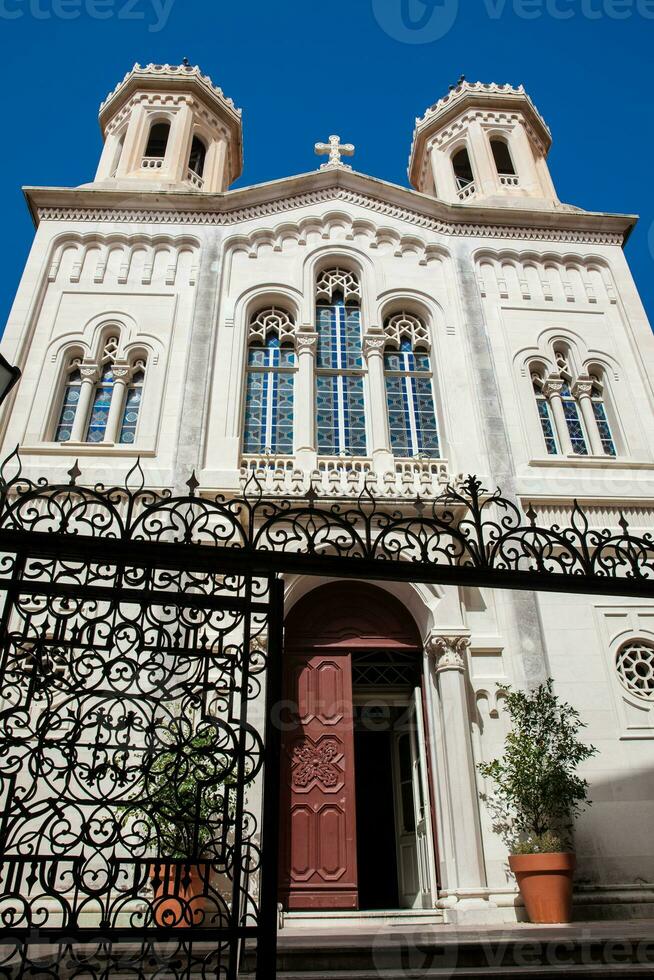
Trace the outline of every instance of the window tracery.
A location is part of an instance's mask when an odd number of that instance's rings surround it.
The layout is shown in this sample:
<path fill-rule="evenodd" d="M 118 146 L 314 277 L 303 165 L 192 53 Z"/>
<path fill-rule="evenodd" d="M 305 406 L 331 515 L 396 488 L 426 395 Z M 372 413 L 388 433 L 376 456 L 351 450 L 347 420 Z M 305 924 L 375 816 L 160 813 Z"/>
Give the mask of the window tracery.
<path fill-rule="evenodd" d="M 419 317 L 401 311 L 387 318 L 383 328 L 387 339 L 384 361 L 388 418 L 392 453 L 400 457 L 411 457 L 440 458 L 439 434 L 435 408 L 427 328 Z"/>
<path fill-rule="evenodd" d="M 295 325 L 292 317 L 286 310 L 271 306 L 253 315 L 249 323 L 248 338 L 247 381 L 244 434 L 243 444 L 245 453 L 271 453 L 290 454 L 293 450 L 293 418 L 294 414 L 293 393 L 296 357 L 294 345 Z"/>
<path fill-rule="evenodd" d="M 361 292 L 359 279 L 353 272 L 336 267 L 325 271 L 318 276 L 316 286 L 316 327 L 318 338 L 316 365 L 316 424 L 318 453 L 324 455 L 365 455 L 367 451 L 360 298 Z"/>

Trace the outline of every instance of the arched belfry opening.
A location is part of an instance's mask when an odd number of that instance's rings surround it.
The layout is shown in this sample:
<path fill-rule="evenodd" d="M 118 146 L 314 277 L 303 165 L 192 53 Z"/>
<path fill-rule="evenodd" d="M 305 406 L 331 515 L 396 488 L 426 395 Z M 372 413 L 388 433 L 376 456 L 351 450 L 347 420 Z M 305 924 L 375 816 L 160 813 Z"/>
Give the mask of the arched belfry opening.
<path fill-rule="evenodd" d="M 302 597 L 289 612 L 285 626 L 283 727 L 282 748 L 280 899 L 287 910 L 362 910 L 433 907 L 435 868 L 431 799 L 432 793 L 425 736 L 422 645 L 415 621 L 401 601 L 387 590 L 362 582 L 333 582 L 316 588 Z"/>

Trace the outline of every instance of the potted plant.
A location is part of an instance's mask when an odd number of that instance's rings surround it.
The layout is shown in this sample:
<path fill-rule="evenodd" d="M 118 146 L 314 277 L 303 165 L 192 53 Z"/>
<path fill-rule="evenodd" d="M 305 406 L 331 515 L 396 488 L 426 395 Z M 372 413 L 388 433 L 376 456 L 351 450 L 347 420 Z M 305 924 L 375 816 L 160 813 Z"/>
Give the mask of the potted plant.
<path fill-rule="evenodd" d="M 155 851 L 158 857 L 150 862 L 149 873 L 154 895 L 152 913 L 156 925 L 169 928 L 205 925 L 221 926 L 229 912 L 226 900 L 212 879 L 234 819 L 235 795 L 229 757 L 220 747 L 220 732 L 210 722 L 194 732 L 188 721 L 180 720 L 164 731 L 157 731 L 157 745 L 145 753 L 142 764 L 143 777 L 137 798 L 123 807 L 123 823 L 128 825 L 131 848 L 144 853 Z"/>
<path fill-rule="evenodd" d="M 510 848 L 509 865 L 516 878 L 530 920 L 535 923 L 570 922 L 572 910 L 572 878 L 576 859 L 571 847 L 572 820 L 588 804 L 588 782 L 577 774 L 578 766 L 596 753 L 597 749 L 579 740 L 579 732 L 585 726 L 573 706 L 559 700 L 553 690 L 552 678 L 534 690 L 526 692 L 504 688 L 511 729 L 506 736 L 503 757 L 478 766 L 481 775 L 495 783 L 492 794 L 480 794 L 495 818 L 494 828 L 501 833 Z"/>

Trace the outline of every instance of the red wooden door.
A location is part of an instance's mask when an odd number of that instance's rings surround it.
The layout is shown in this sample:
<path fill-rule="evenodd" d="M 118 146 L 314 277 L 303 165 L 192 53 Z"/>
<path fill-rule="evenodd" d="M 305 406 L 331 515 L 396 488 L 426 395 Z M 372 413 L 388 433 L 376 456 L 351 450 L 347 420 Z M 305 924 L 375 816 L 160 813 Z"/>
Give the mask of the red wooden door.
<path fill-rule="evenodd" d="M 285 667 L 285 701 L 290 710 L 285 714 L 282 757 L 280 899 L 287 909 L 357 909 L 356 831 L 351 663 L 350 654 L 287 653 Z"/>

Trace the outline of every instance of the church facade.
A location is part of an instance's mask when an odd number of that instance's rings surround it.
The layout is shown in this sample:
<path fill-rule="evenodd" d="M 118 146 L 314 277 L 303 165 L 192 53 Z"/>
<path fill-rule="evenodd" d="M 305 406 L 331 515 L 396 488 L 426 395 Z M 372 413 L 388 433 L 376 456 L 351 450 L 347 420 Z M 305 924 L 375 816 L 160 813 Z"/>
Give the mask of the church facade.
<path fill-rule="evenodd" d="M 616 527 L 623 512 L 637 531 L 651 530 L 654 511 L 654 338 L 623 253 L 635 217 L 587 211 L 559 202 L 547 165 L 551 131 L 522 87 L 462 82 L 417 120 L 409 158 L 409 188 L 357 173 L 346 161 L 355 149 L 335 136 L 315 148 L 324 159 L 313 172 L 230 191 L 242 170 L 242 113 L 196 66 L 135 66 L 99 110 L 105 146 L 94 181 L 76 188 L 26 188 L 37 233 L 3 338 L 3 353 L 24 372 L 2 416 L 3 456 L 19 445 L 25 474 L 61 482 L 77 458 L 88 482 L 119 483 L 140 457 L 146 485 L 180 492 L 194 469 L 201 493 L 237 493 L 254 474 L 271 496 L 302 499 L 310 487 L 329 500 L 355 499 L 365 487 L 387 505 L 434 498 L 462 474 L 471 474 L 535 510 L 542 523 L 566 523 L 576 498 L 597 527 Z M 291 921 L 398 910 L 432 921 L 514 921 L 520 912 L 503 845 L 478 794 L 486 789 L 475 767 L 499 753 L 506 728 L 501 685 L 533 686 L 551 675 L 558 693 L 579 710 L 598 754 L 585 766 L 593 804 L 576 826 L 578 916 L 652 914 L 654 892 L 654 603 L 621 599 L 287 577 L 284 696 L 299 707 L 303 742 L 283 764 L 280 899 Z"/>

